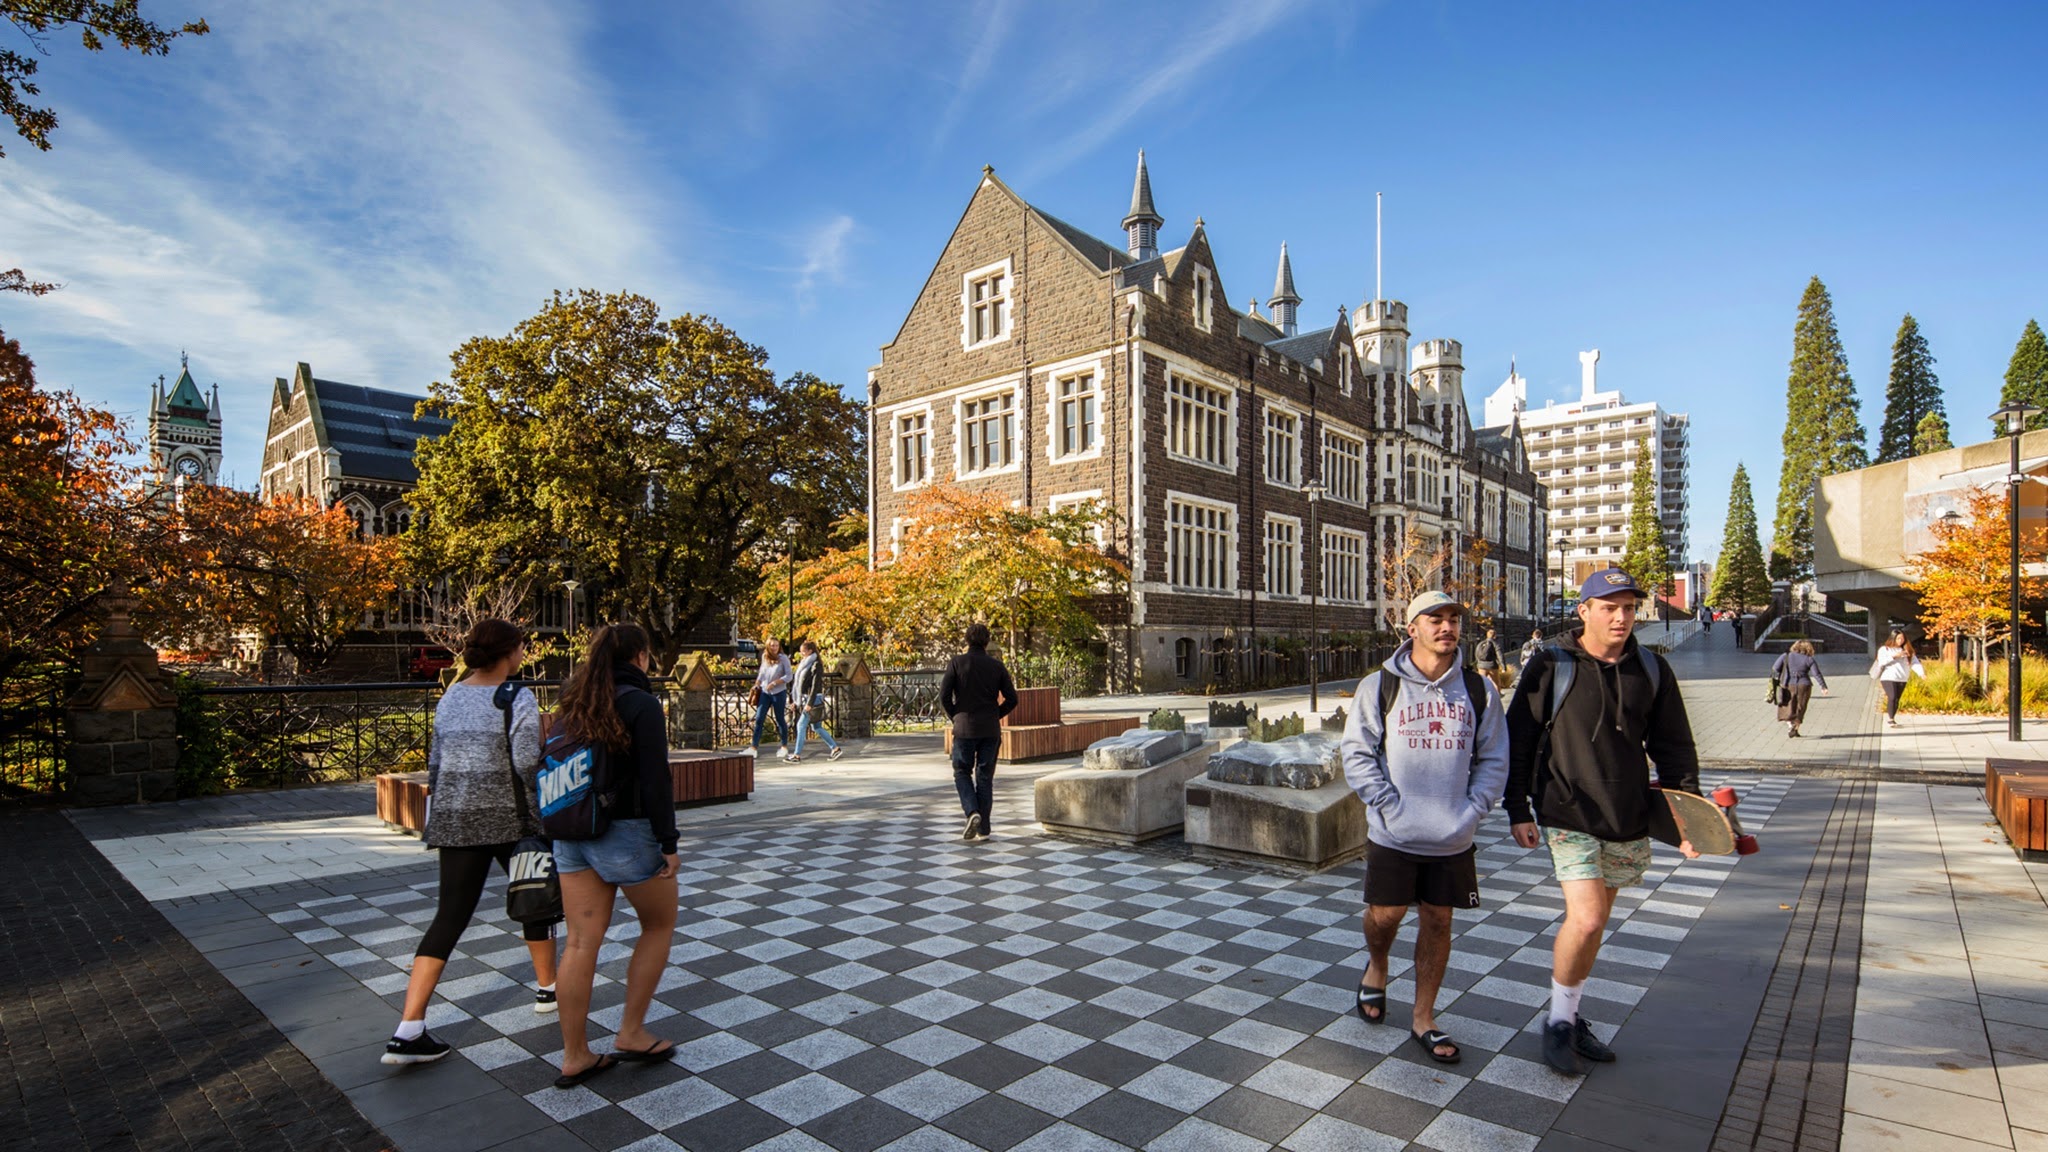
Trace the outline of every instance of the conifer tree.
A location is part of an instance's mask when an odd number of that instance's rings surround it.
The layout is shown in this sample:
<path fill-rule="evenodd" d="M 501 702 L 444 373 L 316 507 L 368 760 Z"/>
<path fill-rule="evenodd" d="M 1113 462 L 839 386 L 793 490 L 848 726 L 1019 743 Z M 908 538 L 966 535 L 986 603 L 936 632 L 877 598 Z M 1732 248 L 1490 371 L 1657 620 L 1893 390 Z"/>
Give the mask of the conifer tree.
<path fill-rule="evenodd" d="M 1831 298 L 1817 275 L 1811 279 L 1800 301 L 1788 382 L 1786 423 L 1782 439 L 1783 453 L 1769 574 L 1775 578 L 1798 580 L 1808 577 L 1812 570 L 1813 503 L 1814 485 L 1820 477 L 1865 466 L 1868 462 L 1858 400 L 1833 315 Z"/>
<path fill-rule="evenodd" d="M 1738 463 L 1732 482 L 1723 540 L 1709 593 L 1710 602 L 1717 606 L 1742 610 L 1760 607 L 1769 601 L 1770 583 L 1757 534 L 1757 524 L 1750 481 L 1744 465 Z"/>
<path fill-rule="evenodd" d="M 2038 408 L 2048 409 L 2048 341 L 2037 321 L 2030 318 L 2026 325 L 2010 360 L 2001 395 L 2001 405 L 2022 402 Z M 2030 430 L 2048 426 L 2048 415 L 2037 415 L 2027 424 Z M 2005 435 L 2004 425 L 1999 424 L 1995 434 Z"/>
<path fill-rule="evenodd" d="M 1934 359 L 1914 317 L 1909 312 L 1903 319 L 1894 342 L 1877 462 L 1881 463 L 1904 459 L 1917 454 L 1913 440 L 1921 423 L 1927 415 L 1945 414 L 1938 380 L 1933 370 Z"/>
<path fill-rule="evenodd" d="M 1947 421 L 1941 412 L 1935 411 L 1923 417 L 1916 428 L 1913 444 L 1913 456 L 1923 455 L 1952 448 Z"/>
<path fill-rule="evenodd" d="M 1670 578 L 1669 554 L 1664 537 L 1651 447 L 1652 437 L 1646 436 L 1639 440 L 1632 481 L 1628 534 L 1620 567 L 1629 574 L 1640 588 L 1661 591 Z"/>

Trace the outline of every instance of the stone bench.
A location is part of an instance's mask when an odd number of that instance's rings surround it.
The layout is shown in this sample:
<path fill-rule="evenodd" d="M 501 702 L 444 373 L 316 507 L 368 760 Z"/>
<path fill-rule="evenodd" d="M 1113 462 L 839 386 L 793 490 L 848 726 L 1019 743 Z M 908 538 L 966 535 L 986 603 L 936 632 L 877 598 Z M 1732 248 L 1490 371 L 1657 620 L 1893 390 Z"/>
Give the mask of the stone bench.
<path fill-rule="evenodd" d="M 1246 862 L 1298 871 L 1321 871 L 1356 859 L 1365 852 L 1367 828 L 1365 807 L 1344 780 L 1339 755 L 1339 734 L 1317 732 L 1268 743 L 1241 742 L 1210 757 L 1207 773 L 1186 783 L 1184 836 L 1193 856 L 1219 863 Z"/>
<path fill-rule="evenodd" d="M 1082 767 L 1049 773 L 1034 782 L 1035 815 L 1048 834 L 1094 842 L 1133 845 L 1181 830 L 1184 823 L 1186 782 L 1205 771 L 1214 748 L 1199 728 L 1191 731 L 1135 730 L 1097 740 L 1083 751 Z"/>

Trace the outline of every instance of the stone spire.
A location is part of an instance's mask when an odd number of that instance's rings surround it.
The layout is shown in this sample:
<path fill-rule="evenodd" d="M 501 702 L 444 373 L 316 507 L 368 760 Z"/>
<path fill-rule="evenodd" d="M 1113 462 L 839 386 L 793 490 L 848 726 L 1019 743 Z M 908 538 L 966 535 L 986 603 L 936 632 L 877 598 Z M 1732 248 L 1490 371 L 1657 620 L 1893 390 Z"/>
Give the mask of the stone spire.
<path fill-rule="evenodd" d="M 1149 260 L 1158 257 L 1157 230 L 1164 222 L 1155 207 L 1143 150 L 1139 153 L 1130 211 L 1121 224 L 1127 233 L 1127 250 L 1135 260 Z"/>
<path fill-rule="evenodd" d="M 1273 296 L 1268 302 L 1275 324 L 1281 328 L 1284 336 L 1291 337 L 1297 334 L 1297 308 L 1301 300 L 1295 289 L 1287 246 L 1283 241 L 1281 249 Z"/>

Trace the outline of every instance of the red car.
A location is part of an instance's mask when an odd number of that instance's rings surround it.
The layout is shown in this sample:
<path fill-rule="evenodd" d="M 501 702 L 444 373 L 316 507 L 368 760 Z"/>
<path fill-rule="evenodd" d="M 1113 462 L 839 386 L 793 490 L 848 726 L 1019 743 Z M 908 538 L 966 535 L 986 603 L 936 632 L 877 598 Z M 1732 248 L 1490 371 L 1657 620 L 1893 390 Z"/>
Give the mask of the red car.
<path fill-rule="evenodd" d="M 436 646 L 415 647 L 407 666 L 411 676 L 417 679 L 433 679 L 443 670 L 453 667 L 455 662 L 453 655 L 448 649 Z"/>

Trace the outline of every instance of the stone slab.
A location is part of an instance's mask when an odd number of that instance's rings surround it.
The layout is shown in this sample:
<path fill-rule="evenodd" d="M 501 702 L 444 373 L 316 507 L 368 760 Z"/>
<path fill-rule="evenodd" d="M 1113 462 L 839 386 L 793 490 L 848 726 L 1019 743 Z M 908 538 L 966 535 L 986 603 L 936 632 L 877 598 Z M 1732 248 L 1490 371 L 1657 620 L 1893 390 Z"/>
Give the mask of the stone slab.
<path fill-rule="evenodd" d="M 1206 771 L 1215 746 L 1204 743 L 1161 763 L 1129 769 L 1078 768 L 1059 771 L 1040 777 L 1034 784 L 1035 816 L 1048 833 L 1070 838 L 1127 845 L 1144 842 L 1182 829 L 1185 819 L 1186 784 Z M 1154 735 L 1177 736 L 1181 733 L 1150 733 Z"/>
<path fill-rule="evenodd" d="M 1242 860 L 1283 869 L 1321 871 L 1354 860 L 1363 854 L 1367 839 L 1366 808 L 1342 779 L 1314 788 L 1275 787 L 1215 780 L 1213 757 L 1210 775 L 1187 782 L 1185 840 L 1196 859 L 1226 862 Z"/>
<path fill-rule="evenodd" d="M 1208 778 L 1223 783 L 1282 787 L 1303 790 L 1317 789 L 1343 779 L 1339 733 L 1312 732 L 1268 743 L 1246 741 L 1236 744 L 1212 758 Z"/>
<path fill-rule="evenodd" d="M 1154 766 L 1179 757 L 1200 746 L 1203 741 L 1199 734 L 1187 731 L 1153 730 L 1140 728 L 1099 739 L 1084 749 L 1081 768 L 1093 770 L 1135 770 Z"/>

